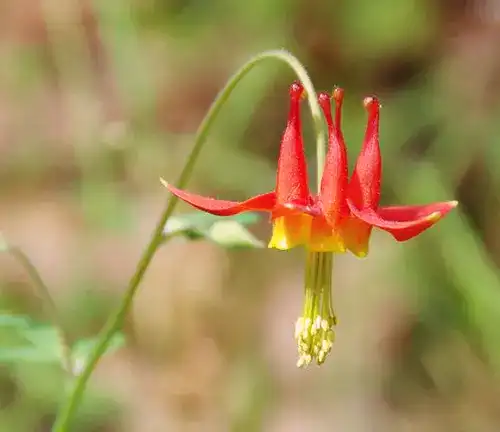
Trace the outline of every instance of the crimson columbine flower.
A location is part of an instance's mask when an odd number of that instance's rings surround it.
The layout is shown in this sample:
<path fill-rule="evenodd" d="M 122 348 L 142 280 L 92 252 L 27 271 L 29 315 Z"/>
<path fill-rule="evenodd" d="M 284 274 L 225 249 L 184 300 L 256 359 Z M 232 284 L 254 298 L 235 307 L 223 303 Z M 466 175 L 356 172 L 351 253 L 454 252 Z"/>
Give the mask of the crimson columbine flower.
<path fill-rule="evenodd" d="M 319 93 L 318 100 L 328 125 L 328 149 L 321 183 L 318 194 L 311 194 L 308 183 L 300 116 L 300 103 L 304 90 L 300 83 L 294 82 L 290 88 L 290 106 L 287 124 L 281 142 L 278 164 L 275 190 L 240 202 L 214 199 L 193 194 L 166 184 L 171 193 L 198 209 L 215 215 L 226 216 L 249 211 L 262 211 L 270 213 L 274 231 L 268 247 L 284 250 L 303 244 L 310 251 L 306 268 L 306 296 L 303 316 L 297 321 L 295 334 L 299 351 L 299 365 L 307 365 L 314 359 L 321 364 L 331 349 L 334 337 L 333 328 L 337 322 L 331 306 L 331 280 L 332 256 L 328 252 L 344 253 L 347 249 L 359 257 L 366 256 L 372 228 L 377 227 L 390 233 L 398 241 L 409 240 L 430 227 L 457 205 L 456 201 L 442 202 L 419 206 L 379 207 L 381 180 L 381 161 L 379 143 L 379 118 L 380 104 L 376 98 L 368 97 L 363 101 L 368 114 L 368 123 L 362 148 L 350 181 L 348 177 L 347 153 L 341 128 L 341 113 L 344 91 L 338 88 L 333 93 L 335 104 L 335 121 L 332 117 L 330 97 L 327 93 Z"/>
<path fill-rule="evenodd" d="M 290 86 L 290 108 L 287 125 L 281 141 L 275 190 L 240 202 L 215 199 L 201 196 L 178 189 L 169 184 L 165 185 L 171 192 L 197 209 L 219 216 L 227 216 L 250 211 L 270 212 L 273 223 L 273 234 L 268 247 L 285 250 L 302 244 L 312 251 L 345 252 L 346 248 L 358 256 L 366 256 L 372 227 L 377 227 L 391 233 L 397 241 L 409 240 L 431 226 L 457 205 L 456 201 L 442 202 L 419 206 L 379 207 L 381 179 L 381 162 L 378 133 L 380 104 L 376 98 L 369 97 L 363 102 L 368 113 L 368 123 L 363 146 L 351 178 L 348 183 L 347 154 L 340 126 L 343 91 L 338 88 L 334 91 L 336 114 L 334 123 L 330 111 L 330 96 L 320 92 L 318 99 L 328 124 L 329 146 L 320 190 L 317 196 L 311 194 L 308 185 L 307 172 L 302 135 L 299 104 L 304 91 L 302 85 L 296 82 Z"/>

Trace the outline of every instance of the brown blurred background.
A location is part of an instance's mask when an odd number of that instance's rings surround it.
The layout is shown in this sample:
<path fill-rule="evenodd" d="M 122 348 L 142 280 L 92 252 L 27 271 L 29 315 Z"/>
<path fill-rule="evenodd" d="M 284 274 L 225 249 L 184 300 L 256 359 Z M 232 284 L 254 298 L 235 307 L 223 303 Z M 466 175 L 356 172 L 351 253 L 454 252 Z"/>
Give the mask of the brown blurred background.
<path fill-rule="evenodd" d="M 351 432 L 492 431 L 500 430 L 500 354 L 499 205 L 500 163 L 500 3 L 496 0 L 253 0 L 19 0 L 0 2 L 0 231 L 28 254 L 49 285 L 72 340 L 95 335 L 118 302 L 167 197 L 158 176 L 174 182 L 192 146 L 193 136 L 209 105 L 230 75 L 252 55 L 265 49 L 286 47 L 306 65 L 318 89 L 329 90 L 336 84 L 346 88 L 344 127 L 352 164 L 364 134 L 363 96 L 374 93 L 383 101 L 381 140 L 384 163 L 383 203 L 405 203 L 460 199 L 460 208 L 427 233 L 403 246 L 382 233 L 373 236 L 370 256 L 365 261 L 342 255 L 335 262 L 334 302 L 340 322 L 332 355 L 321 368 L 297 369 L 293 327 L 302 307 L 303 251 L 282 252 L 267 250 L 227 251 L 209 242 L 173 241 L 160 250 L 146 276 L 126 324 L 127 346 L 105 357 L 93 375 L 91 391 L 75 423 L 74 431 L 160 432 L 165 431 L 347 431 Z M 272 62 L 255 68 L 238 88 L 218 120 L 188 188 L 197 192 L 237 199 L 272 189 L 280 136 L 286 120 L 288 84 L 295 78 L 282 66 Z M 63 391 L 61 373 L 56 366 L 22 363 L 0 365 L 0 432 L 49 431 Z M 10 257 L 0 257 L 0 308 L 16 311 L 43 322 L 49 319 L 23 270 Z M 251 230 L 265 241 L 271 230 L 265 218 Z M 315 156 L 309 118 L 305 118 L 308 155 Z"/>

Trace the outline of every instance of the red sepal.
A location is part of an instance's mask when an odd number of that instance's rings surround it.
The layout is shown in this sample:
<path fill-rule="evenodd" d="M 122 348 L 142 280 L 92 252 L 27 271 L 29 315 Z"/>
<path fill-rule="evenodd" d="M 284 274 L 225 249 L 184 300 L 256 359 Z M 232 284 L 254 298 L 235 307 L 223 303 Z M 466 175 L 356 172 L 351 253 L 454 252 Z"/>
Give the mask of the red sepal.
<path fill-rule="evenodd" d="M 360 209 L 370 208 L 374 210 L 378 208 L 380 198 L 381 184 L 381 157 L 379 143 L 379 121 L 380 103 L 375 97 L 367 97 L 364 101 L 364 106 L 368 113 L 368 121 L 363 144 L 355 166 L 353 174 L 349 184 L 349 199 Z"/>
<path fill-rule="evenodd" d="M 276 202 L 278 207 L 282 207 L 288 205 L 293 205 L 306 207 L 311 204 L 310 194 L 308 185 L 307 170 L 301 126 L 300 111 L 300 102 L 304 93 L 304 88 L 299 82 L 295 82 L 289 87 L 290 102 L 290 106 L 287 124 L 282 137 L 278 162 L 276 182 Z"/>
<path fill-rule="evenodd" d="M 356 207 L 352 201 L 348 200 L 349 207 L 351 211 L 356 217 L 369 224 L 389 232 L 397 241 L 406 241 L 418 235 L 433 225 L 443 217 L 450 211 L 457 206 L 458 201 L 440 202 L 417 206 L 398 206 L 384 207 L 380 208 L 376 211 L 370 208 L 360 209 Z"/>
<path fill-rule="evenodd" d="M 275 205 L 275 192 L 270 192 L 253 197 L 245 201 L 240 202 L 216 199 L 202 196 L 181 190 L 169 184 L 164 183 L 170 192 L 185 202 L 202 211 L 219 216 L 228 216 L 250 211 L 272 211 Z"/>

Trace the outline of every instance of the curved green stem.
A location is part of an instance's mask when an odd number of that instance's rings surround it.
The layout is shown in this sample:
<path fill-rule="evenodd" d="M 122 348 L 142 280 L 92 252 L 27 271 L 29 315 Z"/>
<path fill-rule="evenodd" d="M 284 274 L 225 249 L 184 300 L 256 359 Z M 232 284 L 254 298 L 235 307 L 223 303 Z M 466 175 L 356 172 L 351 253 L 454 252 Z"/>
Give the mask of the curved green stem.
<path fill-rule="evenodd" d="M 152 234 L 150 241 L 138 263 L 136 270 L 129 283 L 124 296 L 115 313 L 110 316 L 101 332 L 97 343 L 90 355 L 87 363 L 75 383 L 70 395 L 60 412 L 52 429 L 53 432 L 63 432 L 67 431 L 75 411 L 82 397 L 87 382 L 101 357 L 105 352 L 114 334 L 120 329 L 123 319 L 128 311 L 140 283 L 157 249 L 164 239 L 163 230 L 168 219 L 172 215 L 178 200 L 175 196 L 171 196 L 168 201 L 162 213 Z M 324 159 L 324 151 L 323 124 L 320 107 L 316 99 L 316 91 L 304 67 L 293 55 L 283 50 L 271 50 L 256 55 L 235 73 L 213 102 L 197 132 L 194 146 L 176 184 L 180 188 L 184 187 L 191 175 L 196 161 L 208 136 L 209 131 L 218 113 L 238 83 L 256 65 L 264 60 L 273 59 L 286 63 L 293 70 L 306 89 L 317 138 L 318 170 L 321 171 Z"/>
<path fill-rule="evenodd" d="M 73 375 L 73 367 L 69 342 L 69 339 L 66 333 L 56 306 L 52 297 L 49 289 L 38 271 L 29 258 L 19 247 L 11 245 L 2 238 L 0 241 L 2 243 L 1 250 L 11 255 L 26 271 L 34 285 L 37 295 L 41 297 L 42 301 L 53 324 L 56 328 L 59 334 L 61 349 L 61 362 L 64 369 L 69 375 Z"/>

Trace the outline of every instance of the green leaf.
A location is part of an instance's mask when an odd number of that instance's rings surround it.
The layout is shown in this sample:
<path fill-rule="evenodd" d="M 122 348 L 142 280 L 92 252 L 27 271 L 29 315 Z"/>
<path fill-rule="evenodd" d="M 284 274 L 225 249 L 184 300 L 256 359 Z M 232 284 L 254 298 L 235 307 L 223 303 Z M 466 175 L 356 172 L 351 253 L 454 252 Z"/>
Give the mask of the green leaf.
<path fill-rule="evenodd" d="M 235 221 L 223 221 L 214 223 L 207 233 L 209 239 L 222 246 L 230 248 L 263 248 L 264 246 L 263 242 L 259 240 L 254 236 L 239 223 Z"/>
<path fill-rule="evenodd" d="M 0 349 L 0 363 L 23 363 L 27 362 L 42 363 L 61 363 L 61 358 L 63 347 L 59 331 L 56 327 L 44 324 L 39 324 L 33 321 L 28 317 L 20 315 L 13 315 L 5 312 L 0 314 L 0 329 L 6 329 L 9 334 L 14 334 L 18 336 L 14 341 L 7 342 L 7 339 L 3 338 L 3 345 Z M 72 353 L 73 367 L 78 371 L 84 365 L 97 342 L 96 338 L 90 339 L 83 339 L 76 342 L 72 348 Z M 114 351 L 124 345 L 125 341 L 124 335 L 120 333 L 114 336 L 106 352 L 109 353 Z"/>
<path fill-rule="evenodd" d="M 23 331 L 22 336 L 27 340 L 41 353 L 40 356 L 47 359 L 52 357 L 54 361 L 60 362 L 61 344 L 61 338 L 58 329 L 49 325 L 43 325 L 37 326 L 35 325 Z"/>
<path fill-rule="evenodd" d="M 24 362 L 57 363 L 61 362 L 62 343 L 58 329 L 50 325 L 39 324 L 31 320 L 29 317 L 21 315 L 13 315 L 3 312 L 0 316 L 0 328 L 8 332 L 2 336 L 3 345 L 0 349 L 0 362 L 9 363 Z"/>
<path fill-rule="evenodd" d="M 0 350 L 0 362 L 10 363 L 23 362 L 54 363 L 60 363 L 61 359 L 61 343 L 57 329 L 50 326 L 36 326 L 26 318 L 20 317 L 19 323 L 23 323 L 21 327 L 13 327 L 25 341 L 20 341 L 21 345 L 17 343 L 2 347 Z"/>
<path fill-rule="evenodd" d="M 77 373 L 82 370 L 90 355 L 94 349 L 98 341 L 98 338 L 91 338 L 89 339 L 82 339 L 76 342 L 73 347 L 72 351 L 73 357 L 73 363 Z M 120 348 L 125 345 L 126 339 L 124 333 L 116 333 L 113 337 L 108 346 L 106 353 L 107 354 L 114 352 Z"/>
<path fill-rule="evenodd" d="M 164 229 L 164 235 L 181 235 L 192 240 L 207 239 L 227 248 L 259 248 L 264 247 L 263 243 L 252 235 L 244 226 L 255 223 L 259 220 L 259 216 L 255 213 L 247 213 L 226 217 L 221 217 L 199 212 L 194 212 L 170 218 Z"/>
<path fill-rule="evenodd" d="M 18 329 L 23 329 L 28 328 L 30 324 L 30 320 L 28 317 L 21 315 L 14 315 L 7 312 L 0 312 L 0 327 L 6 327 Z"/>
<path fill-rule="evenodd" d="M 60 363 L 61 361 L 62 347 L 62 341 L 58 329 L 49 325 L 37 325 L 35 324 L 21 333 L 24 338 L 32 345 L 32 353 L 35 360 L 41 362 L 47 362 Z"/>
<path fill-rule="evenodd" d="M 91 338 L 87 339 L 82 339 L 77 341 L 74 345 L 72 351 L 75 358 L 87 358 L 96 346 L 98 339 L 96 338 Z M 112 339 L 107 349 L 107 353 L 113 352 L 125 345 L 126 340 L 124 333 L 117 333 Z"/>
<path fill-rule="evenodd" d="M 244 225 L 249 225 L 255 223 L 259 220 L 259 215 L 256 213 L 247 213 L 226 217 L 222 217 L 200 212 L 193 212 L 171 217 L 165 226 L 164 233 L 169 235 L 177 233 L 184 233 L 185 231 L 194 230 L 203 231 L 208 229 L 215 223 L 222 221 L 234 221 Z"/>
<path fill-rule="evenodd" d="M 38 363 L 43 362 L 53 362 L 53 357 L 48 358 L 44 352 L 39 351 L 36 347 L 30 346 L 15 347 L 11 346 L 0 349 L 0 363 L 10 363 L 33 362 Z"/>

